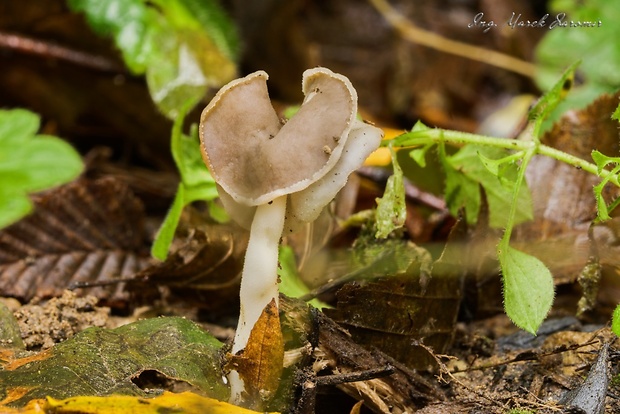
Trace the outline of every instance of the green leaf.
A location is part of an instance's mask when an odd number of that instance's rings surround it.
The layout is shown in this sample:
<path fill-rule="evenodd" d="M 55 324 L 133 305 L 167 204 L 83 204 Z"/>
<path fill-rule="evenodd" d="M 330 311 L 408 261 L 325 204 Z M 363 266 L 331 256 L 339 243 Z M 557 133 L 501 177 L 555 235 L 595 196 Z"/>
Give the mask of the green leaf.
<path fill-rule="evenodd" d="M 148 2 L 141 0 L 110 0 L 103 2 L 96 0 L 69 0 L 68 4 L 72 10 L 84 13 L 93 30 L 102 35 L 112 37 L 117 47 L 121 50 L 125 63 L 134 74 L 146 74 L 148 86 L 153 99 L 163 113 L 171 118 L 175 118 L 180 107 L 185 103 L 197 104 L 211 86 L 220 86 L 234 77 L 236 70 L 234 60 L 237 56 L 238 40 L 233 24 L 215 0 L 159 0 Z"/>
<path fill-rule="evenodd" d="M 414 125 L 412 129 L 411 128 L 411 132 L 417 132 L 426 131 L 430 129 L 428 126 L 427 126 L 422 122 L 418 120 Z"/>
<path fill-rule="evenodd" d="M 446 172 L 446 199 L 450 212 L 456 216 L 460 208 L 465 206 L 467 223 L 474 224 L 477 220 L 481 202 L 480 185 L 484 189 L 489 207 L 489 225 L 494 228 L 500 228 L 505 227 L 513 198 L 518 167 L 515 163 L 508 164 L 500 171 L 498 166 L 498 176 L 491 172 L 481 161 L 482 157 L 489 160 L 510 156 L 506 150 L 472 145 L 466 145 L 453 155 L 446 158 L 444 164 Z M 529 220 L 533 217 L 531 196 L 526 186 L 522 186 L 519 190 L 518 199 L 518 206 L 515 219 L 515 224 Z"/>
<path fill-rule="evenodd" d="M 620 105 L 619 105 L 614 112 L 611 117 L 613 119 L 620 121 Z"/>
<path fill-rule="evenodd" d="M 310 293 L 310 290 L 300 277 L 297 267 L 294 250 L 289 246 L 281 245 L 279 251 L 279 256 L 278 260 L 279 264 L 278 271 L 278 276 L 280 280 L 279 285 L 279 291 L 288 296 L 294 298 L 298 298 Z M 331 307 L 318 299 L 312 299 L 308 303 L 318 309 L 328 308 Z"/>
<path fill-rule="evenodd" d="M 393 169 L 393 173 L 388 179 L 383 197 L 377 200 L 376 221 L 377 231 L 375 235 L 376 238 L 385 238 L 395 230 L 400 228 L 404 225 L 406 217 L 405 188 L 404 190 L 403 172 L 398 163 L 396 156 L 396 152 L 390 147 Z"/>
<path fill-rule="evenodd" d="M 420 145 L 418 141 L 420 138 L 424 139 L 426 138 L 424 132 L 431 129 L 418 120 L 411 131 L 398 136 L 392 140 L 386 140 L 382 142 L 381 146 L 385 146 L 392 145 L 397 148 L 400 147 L 415 146 Z"/>
<path fill-rule="evenodd" d="M 32 211 L 33 207 L 32 203 L 29 198 L 21 194 L 13 194 L 3 193 L 0 190 L 0 228 L 8 226 L 16 222 L 23 217 L 27 215 Z"/>
<path fill-rule="evenodd" d="M 0 228 L 8 225 L 18 220 L 32 210 L 32 206 L 26 194 L 43 190 L 66 183 L 76 178 L 83 171 L 83 164 L 80 155 L 66 142 L 59 138 L 45 135 L 35 135 L 39 125 L 39 116 L 24 110 L 0 110 Z"/>
<path fill-rule="evenodd" d="M 31 399 L 50 397 L 61 399 L 81 395 L 107 395 L 118 394 L 123 395 L 152 396 L 157 393 L 139 388 L 134 381 L 144 371 L 156 371 L 170 380 L 184 382 L 198 389 L 207 396 L 223 400 L 227 399 L 229 391 L 223 380 L 220 358 L 221 343 L 193 322 L 181 317 L 148 319 L 136 322 L 114 329 L 90 328 L 38 355 L 12 361 L 0 373 L 0 399 L 4 398 L 13 390 L 24 390 L 22 397 L 11 403 L 16 406 L 22 406 Z"/>
<path fill-rule="evenodd" d="M 239 58 L 241 47 L 237 30 L 232 20 L 227 16 L 225 12 L 220 6 L 218 1 L 213 0 L 209 1 L 199 0 L 182 0 L 186 7 L 199 23 L 202 28 L 207 31 L 209 36 L 220 50 L 230 59 L 235 61 Z"/>
<path fill-rule="evenodd" d="M 112 0 L 103 2 L 98 0 L 68 0 L 68 6 L 74 11 L 84 13 L 89 24 L 94 31 L 103 36 L 112 37 L 116 45 L 122 53 L 125 62 L 130 70 L 137 75 L 145 72 L 153 46 L 151 36 L 156 22 L 161 18 L 155 9 L 146 6 L 142 0 Z"/>
<path fill-rule="evenodd" d="M 601 182 L 593 187 L 593 190 L 596 201 L 598 220 L 605 221 L 611 219 L 609 213 L 609 209 L 603 196 L 603 191 L 605 186 L 612 177 L 616 177 L 620 171 L 620 157 L 609 157 L 593 149 L 591 156 L 597 166 L 597 171 L 599 175 L 610 164 L 615 164 L 615 166 L 609 175 L 601 180 Z M 616 205 L 612 205 L 612 210 Z"/>
<path fill-rule="evenodd" d="M 37 115 L 27 110 L 21 109 L 14 109 L 12 110 L 0 110 L 0 145 L 3 149 L 7 145 L 16 145 L 27 140 L 36 134 L 40 126 L 40 120 Z M 0 160 L 4 159 L 3 152 L 0 152 Z"/>
<path fill-rule="evenodd" d="M 448 207 L 453 216 L 457 217 L 459 211 L 461 207 L 465 207 L 465 216 L 467 224 L 475 224 L 477 221 L 481 204 L 480 184 L 469 176 L 457 170 L 448 163 L 446 163 L 445 170 L 446 175 L 445 190 L 445 199 Z"/>
<path fill-rule="evenodd" d="M 503 287 L 505 311 L 512 321 L 519 327 L 531 333 L 535 334 L 551 308 L 554 298 L 554 288 L 553 277 L 545 265 L 538 259 L 515 249 L 507 245 L 501 245 L 498 254 L 503 276 Z"/>
<path fill-rule="evenodd" d="M 210 217 L 214 219 L 217 223 L 226 223 L 230 221 L 230 217 L 227 212 L 222 206 L 218 204 L 213 200 L 208 200 L 207 203 L 208 210 Z"/>
<path fill-rule="evenodd" d="M 613 157 L 607 156 L 596 150 L 592 150 L 591 156 L 598 168 L 598 174 L 600 175 L 601 171 L 606 168 L 608 164 L 615 164 L 620 165 L 620 157 Z"/>
<path fill-rule="evenodd" d="M 189 29 L 177 30 L 167 27 L 152 34 L 157 47 L 153 51 L 146 73 L 149 90 L 152 98 L 162 112 L 171 119 L 177 117 L 179 108 L 188 101 L 194 106 L 200 101 L 207 91 L 208 87 L 218 87 L 234 77 L 236 70 L 235 64 L 219 51 L 211 39 L 201 30 Z"/>
<path fill-rule="evenodd" d="M 556 119 L 568 110 L 582 108 L 604 93 L 612 92 L 620 88 L 620 44 L 608 40 L 620 37 L 620 28 L 616 23 L 620 18 L 620 3 L 601 0 L 591 0 L 584 2 L 577 0 L 554 0 L 548 5 L 551 18 L 548 22 L 549 27 L 558 13 L 566 13 L 565 22 L 576 21 L 594 21 L 597 27 L 558 27 L 548 30 L 536 49 L 537 72 L 536 81 L 541 90 L 547 90 L 553 85 L 561 72 L 570 64 L 578 60 L 582 60 L 579 77 L 584 80 L 553 113 L 552 118 Z M 602 21 L 599 28 L 598 20 Z"/>
<path fill-rule="evenodd" d="M 435 145 L 433 144 L 428 144 L 420 148 L 414 149 L 409 152 L 409 155 L 420 167 L 425 168 L 426 166 L 426 154 L 430 148 L 431 148 Z"/>
<path fill-rule="evenodd" d="M 613 331 L 615 335 L 620 337 L 620 303 L 615 309 L 613 313 L 612 320 L 612 331 Z"/>
<path fill-rule="evenodd" d="M 542 120 L 546 119 L 553 110 L 559 105 L 561 101 L 565 99 L 568 93 L 572 88 L 574 81 L 575 70 L 580 65 L 581 61 L 578 60 L 572 63 L 563 73 L 559 79 L 555 83 L 536 103 L 529 112 L 528 117 L 531 120 L 541 119 Z"/>

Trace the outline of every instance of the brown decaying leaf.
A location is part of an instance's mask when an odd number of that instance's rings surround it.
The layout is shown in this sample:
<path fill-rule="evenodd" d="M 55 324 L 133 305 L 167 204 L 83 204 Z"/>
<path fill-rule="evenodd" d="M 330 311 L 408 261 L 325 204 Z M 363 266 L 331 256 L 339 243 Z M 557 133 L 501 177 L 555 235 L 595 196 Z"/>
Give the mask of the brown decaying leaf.
<path fill-rule="evenodd" d="M 247 401 L 251 409 L 262 409 L 273 397 L 278 388 L 283 369 L 284 353 L 284 341 L 282 335 L 278 309 L 274 298 L 265 308 L 252 330 L 246 347 L 240 355 L 230 355 L 228 366 L 238 372 L 245 385 L 249 397 Z"/>
<path fill-rule="evenodd" d="M 150 260 L 144 244 L 143 205 L 122 182 L 109 178 L 103 178 L 94 181 L 83 179 L 51 191 L 35 198 L 35 210 L 33 214 L 0 232 L 0 294 L 14 297 L 27 301 L 35 297 L 49 297 L 60 296 L 63 290 L 75 282 L 97 282 L 129 277 L 146 266 Z M 121 283 L 89 289 L 88 293 L 111 303 L 128 300 Z"/>
<path fill-rule="evenodd" d="M 347 329 L 357 343 L 379 349 L 412 369 L 425 369 L 434 364 L 426 349 L 413 344 L 418 340 L 441 354 L 452 341 L 456 320 L 461 300 L 465 269 L 461 241 L 466 236 L 467 226 L 463 220 L 458 220 L 451 232 L 442 256 L 434 264 L 430 275 L 423 273 L 417 274 L 411 271 L 412 265 L 406 274 L 386 277 L 368 284 L 351 283 L 344 286 L 337 294 L 338 301 L 335 309 L 324 309 L 325 313 Z"/>

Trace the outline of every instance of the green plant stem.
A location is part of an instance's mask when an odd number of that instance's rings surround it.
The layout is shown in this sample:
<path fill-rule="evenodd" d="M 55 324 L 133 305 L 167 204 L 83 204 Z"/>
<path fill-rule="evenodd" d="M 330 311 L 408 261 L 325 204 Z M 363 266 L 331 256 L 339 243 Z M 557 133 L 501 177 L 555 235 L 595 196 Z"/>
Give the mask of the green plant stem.
<path fill-rule="evenodd" d="M 532 158 L 536 154 L 536 150 L 540 147 L 540 144 L 532 146 L 525 152 L 517 176 L 515 183 L 513 201 L 511 204 L 510 210 L 504 234 L 498 246 L 498 251 L 508 247 L 514 226 L 516 213 L 518 202 L 519 191 L 525 180 L 525 173 L 528 165 Z"/>
<path fill-rule="evenodd" d="M 465 132 L 437 129 L 428 129 L 428 130 L 406 133 L 390 141 L 386 140 L 381 145 L 386 146 L 392 143 L 394 147 L 398 148 L 423 146 L 429 144 L 436 144 L 442 141 L 448 144 L 454 145 L 475 144 L 515 150 L 520 151 L 527 151 L 534 148 L 533 155 L 542 155 L 550 157 L 608 180 L 615 185 L 620 187 L 620 182 L 617 175 L 608 170 L 604 169 L 599 173 L 596 165 L 580 158 L 548 146 L 541 144 L 537 145 L 534 141 L 489 137 Z"/>

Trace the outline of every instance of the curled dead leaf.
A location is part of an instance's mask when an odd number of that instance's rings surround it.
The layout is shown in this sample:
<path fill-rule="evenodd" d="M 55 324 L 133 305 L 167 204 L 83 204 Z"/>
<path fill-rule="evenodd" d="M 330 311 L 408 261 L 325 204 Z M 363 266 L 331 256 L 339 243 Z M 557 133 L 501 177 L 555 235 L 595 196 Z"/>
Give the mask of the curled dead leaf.
<path fill-rule="evenodd" d="M 284 342 L 282 334 L 278 309 L 274 299 L 265 308 L 251 332 L 246 348 L 238 355 L 229 355 L 229 361 L 226 368 L 237 371 L 240 377 L 244 382 L 247 394 L 246 403 L 254 409 L 262 409 L 274 396 L 278 388 L 283 369 L 284 355 Z"/>

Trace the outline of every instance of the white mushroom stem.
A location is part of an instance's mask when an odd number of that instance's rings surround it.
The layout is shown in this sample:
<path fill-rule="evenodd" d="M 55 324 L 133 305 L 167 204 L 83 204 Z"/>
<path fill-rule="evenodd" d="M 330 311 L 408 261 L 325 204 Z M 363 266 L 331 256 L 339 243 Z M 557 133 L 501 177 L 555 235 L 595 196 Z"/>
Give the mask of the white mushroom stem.
<path fill-rule="evenodd" d="M 279 243 L 283 230 L 286 208 L 286 195 L 276 198 L 271 202 L 257 207 L 252 223 L 248 247 L 246 252 L 241 281 L 240 296 L 241 305 L 239 320 L 232 348 L 232 354 L 246 348 L 250 333 L 252 329 L 265 307 L 274 299 L 278 302 L 279 295 L 277 274 Z"/>
<path fill-rule="evenodd" d="M 279 197 L 268 203 L 258 206 L 254 215 L 241 279 L 240 298 L 241 303 L 239 320 L 231 352 L 235 354 L 245 348 L 248 342 L 251 331 L 266 306 L 274 299 L 278 305 L 279 294 L 277 269 L 278 263 L 279 244 L 284 225 L 287 195 Z M 234 370 L 228 374 L 231 390 L 230 402 L 239 403 L 245 390 L 244 382 Z"/>

